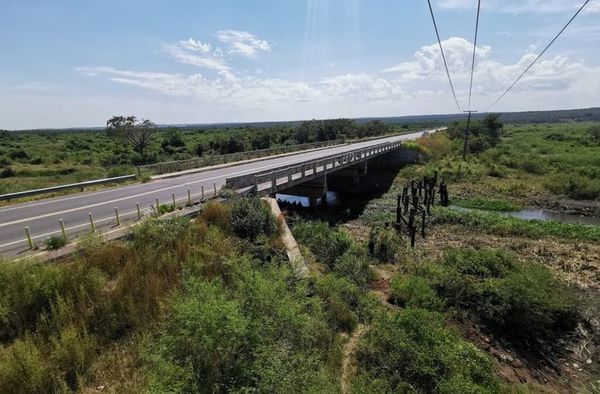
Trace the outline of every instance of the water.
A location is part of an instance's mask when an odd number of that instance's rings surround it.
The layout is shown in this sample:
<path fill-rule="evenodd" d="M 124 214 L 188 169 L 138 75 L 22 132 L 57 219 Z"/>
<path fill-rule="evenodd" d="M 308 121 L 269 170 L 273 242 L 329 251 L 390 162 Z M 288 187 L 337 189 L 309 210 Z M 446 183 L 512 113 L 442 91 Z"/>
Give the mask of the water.
<path fill-rule="evenodd" d="M 589 225 L 600 226 L 600 218 L 582 216 L 562 213 L 544 209 L 525 209 L 518 211 L 504 213 L 517 218 L 527 220 L 534 220 L 555 221 L 563 223 L 575 223 Z"/>
<path fill-rule="evenodd" d="M 575 224 L 582 224 L 587 225 L 600 226 L 600 218 L 592 217 L 588 217 L 577 215 L 563 213 L 545 209 L 522 209 L 522 210 L 510 212 L 496 212 L 499 214 L 511 216 L 519 219 L 526 220 L 557 221 L 556 222 Z M 453 209 L 465 210 L 482 211 L 478 210 L 452 206 Z"/>
<path fill-rule="evenodd" d="M 326 206 L 329 208 L 333 208 L 343 206 L 344 202 L 342 195 L 340 193 L 332 191 L 328 191 L 326 198 L 326 205 L 322 199 L 318 199 L 317 204 L 318 207 L 322 207 Z M 295 196 L 293 195 L 277 194 L 275 198 L 279 201 L 282 201 L 289 204 L 298 204 L 306 208 L 310 207 L 309 201 L 308 197 Z"/>

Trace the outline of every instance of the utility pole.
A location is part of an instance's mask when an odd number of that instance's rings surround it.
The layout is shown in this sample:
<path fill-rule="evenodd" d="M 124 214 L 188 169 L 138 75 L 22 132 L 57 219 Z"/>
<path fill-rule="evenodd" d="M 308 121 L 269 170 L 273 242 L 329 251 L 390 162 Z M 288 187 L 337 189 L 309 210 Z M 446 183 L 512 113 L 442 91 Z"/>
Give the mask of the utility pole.
<path fill-rule="evenodd" d="M 465 135 L 463 153 L 463 160 L 467 159 L 466 158 L 467 153 L 468 141 L 470 130 L 470 125 L 472 114 L 472 113 L 476 113 L 479 111 L 475 111 L 469 110 L 468 111 L 464 111 L 462 112 L 468 113 L 468 117 L 466 130 Z"/>

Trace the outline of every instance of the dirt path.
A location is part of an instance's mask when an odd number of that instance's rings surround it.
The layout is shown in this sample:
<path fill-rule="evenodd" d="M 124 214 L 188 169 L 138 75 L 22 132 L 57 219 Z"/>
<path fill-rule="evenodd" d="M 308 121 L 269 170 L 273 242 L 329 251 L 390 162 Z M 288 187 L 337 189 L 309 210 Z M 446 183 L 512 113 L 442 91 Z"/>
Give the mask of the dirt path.
<path fill-rule="evenodd" d="M 368 329 L 366 326 L 361 324 L 356 329 L 346 344 L 343 351 L 342 370 L 342 375 L 340 379 L 340 387 L 342 394 L 348 394 L 348 386 L 350 378 L 355 371 L 354 356 L 356 348 L 361 337 L 365 334 Z"/>

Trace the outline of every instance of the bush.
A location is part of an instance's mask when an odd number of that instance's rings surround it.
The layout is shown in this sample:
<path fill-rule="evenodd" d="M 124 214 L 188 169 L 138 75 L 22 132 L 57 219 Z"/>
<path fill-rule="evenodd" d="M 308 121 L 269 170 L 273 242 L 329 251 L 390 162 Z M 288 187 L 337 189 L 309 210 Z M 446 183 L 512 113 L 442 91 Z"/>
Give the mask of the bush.
<path fill-rule="evenodd" d="M 94 338 L 88 335 L 86 331 L 78 328 L 73 325 L 62 330 L 58 335 L 51 337 L 52 349 L 52 360 L 54 367 L 61 372 L 61 378 L 71 390 L 76 390 L 81 387 L 81 383 L 85 374 L 95 358 L 95 354 L 96 344 Z"/>
<path fill-rule="evenodd" d="M 243 315 L 241 306 L 238 302 L 226 299 L 219 285 L 198 281 L 191 281 L 186 285 L 185 296 L 174 304 L 157 343 L 150 356 L 152 364 L 152 390 L 158 392 L 220 392 L 236 381 L 236 377 L 242 374 L 243 359 L 239 356 L 246 347 L 249 327 L 249 321 Z"/>
<path fill-rule="evenodd" d="M 238 198 L 233 200 L 229 212 L 229 219 L 233 232 L 238 236 L 245 239 L 254 240 L 261 235 L 271 236 L 277 234 L 277 227 L 275 218 L 267 204 L 258 197 L 250 198 Z"/>
<path fill-rule="evenodd" d="M 447 252 L 442 262 L 444 269 L 434 281 L 439 293 L 451 305 L 469 311 L 496 332 L 524 343 L 536 344 L 541 341 L 551 342 L 572 331 L 577 324 L 578 316 L 573 298 L 567 292 L 565 287 L 555 280 L 551 272 L 544 267 L 521 263 L 504 252 L 492 250 L 457 249 Z"/>
<path fill-rule="evenodd" d="M 5 166 L 0 173 L 0 178 L 7 178 L 16 176 L 17 174 L 16 170 L 9 166 Z"/>
<path fill-rule="evenodd" d="M 333 268 L 337 259 L 341 257 L 351 247 L 351 242 L 347 235 L 336 229 L 331 228 L 326 222 L 303 222 L 296 224 L 293 228 L 293 233 L 297 240 L 306 245 L 317 258 L 321 262 L 325 264 L 330 268 Z"/>
<path fill-rule="evenodd" d="M 328 312 L 331 328 L 336 331 L 352 332 L 360 320 L 368 317 L 369 310 L 367 301 L 365 300 L 361 290 L 355 285 L 343 278 L 330 274 L 318 279 L 315 284 L 315 289 L 320 298 L 322 299 Z"/>
<path fill-rule="evenodd" d="M 391 295 L 391 300 L 396 304 L 402 307 L 427 309 L 430 310 L 442 310 L 443 303 L 426 279 L 418 276 L 411 275 L 407 276 L 397 276 L 393 278 L 390 285 Z"/>
<path fill-rule="evenodd" d="M 19 339 L 9 346 L 3 349 L 0 353 L 0 392 L 6 393 L 25 394 L 45 393 L 53 391 L 53 383 L 51 377 L 51 368 L 50 361 L 47 357 L 38 347 L 30 337 L 23 340 Z"/>
<path fill-rule="evenodd" d="M 349 280 L 361 288 L 365 290 L 370 282 L 376 278 L 370 267 L 369 257 L 364 249 L 357 246 L 352 246 L 346 253 L 336 260 L 333 270 L 334 273 Z"/>
<path fill-rule="evenodd" d="M 396 262 L 400 249 L 405 245 L 405 241 L 399 236 L 394 228 L 385 226 L 387 227 L 376 226 L 371 229 L 368 246 L 370 255 L 375 258 L 379 259 L 381 262 L 390 263 Z"/>
<path fill-rule="evenodd" d="M 198 218 L 209 225 L 213 225 L 218 227 L 226 231 L 230 229 L 229 212 L 230 207 L 228 205 L 211 201 L 206 204 L 203 208 Z"/>
<path fill-rule="evenodd" d="M 49 250 L 57 250 L 63 247 L 67 244 L 67 240 L 62 236 L 53 236 L 45 240 L 46 249 Z"/>
<path fill-rule="evenodd" d="M 359 367 L 359 376 L 354 387 L 377 387 L 382 392 L 500 393 L 500 385 L 494 375 L 491 361 L 488 356 L 471 344 L 461 339 L 458 334 L 445 328 L 442 314 L 416 309 L 407 309 L 395 314 L 386 313 L 376 319 L 371 330 L 364 337 L 357 351 L 357 356 Z"/>
<path fill-rule="evenodd" d="M 592 179 L 575 174 L 567 174 L 563 175 L 555 175 L 546 181 L 545 185 L 547 189 L 556 194 L 562 194 L 576 200 L 593 200 L 600 197 L 600 182 L 596 179 Z"/>

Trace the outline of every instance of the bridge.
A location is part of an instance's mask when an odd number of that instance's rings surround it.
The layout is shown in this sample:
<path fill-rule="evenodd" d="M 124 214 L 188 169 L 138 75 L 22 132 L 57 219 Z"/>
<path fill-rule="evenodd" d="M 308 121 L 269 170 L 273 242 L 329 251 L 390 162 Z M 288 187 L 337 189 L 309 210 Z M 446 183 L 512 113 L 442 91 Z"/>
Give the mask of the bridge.
<path fill-rule="evenodd" d="M 328 183 L 342 179 L 342 184 L 358 188 L 360 179 L 368 170 L 368 161 L 398 153 L 401 148 L 401 142 L 414 140 L 435 129 L 420 132 L 331 147 L 323 149 L 300 152 L 288 155 L 234 163 L 174 177 L 167 177 L 150 182 L 68 195 L 6 206 L 0 209 L 0 253 L 6 255 L 17 255 L 30 249 L 25 230 L 26 226 L 34 243 L 39 246 L 49 237 L 62 235 L 61 220 L 70 238 L 89 233 L 93 223 L 96 231 L 105 231 L 132 223 L 152 212 L 157 202 L 161 205 L 184 205 L 191 201 L 195 202 L 215 194 L 225 184 L 242 193 L 273 194 L 280 193 L 307 196 L 312 203 L 326 194 Z M 411 155 L 407 151 L 402 155 Z"/>

